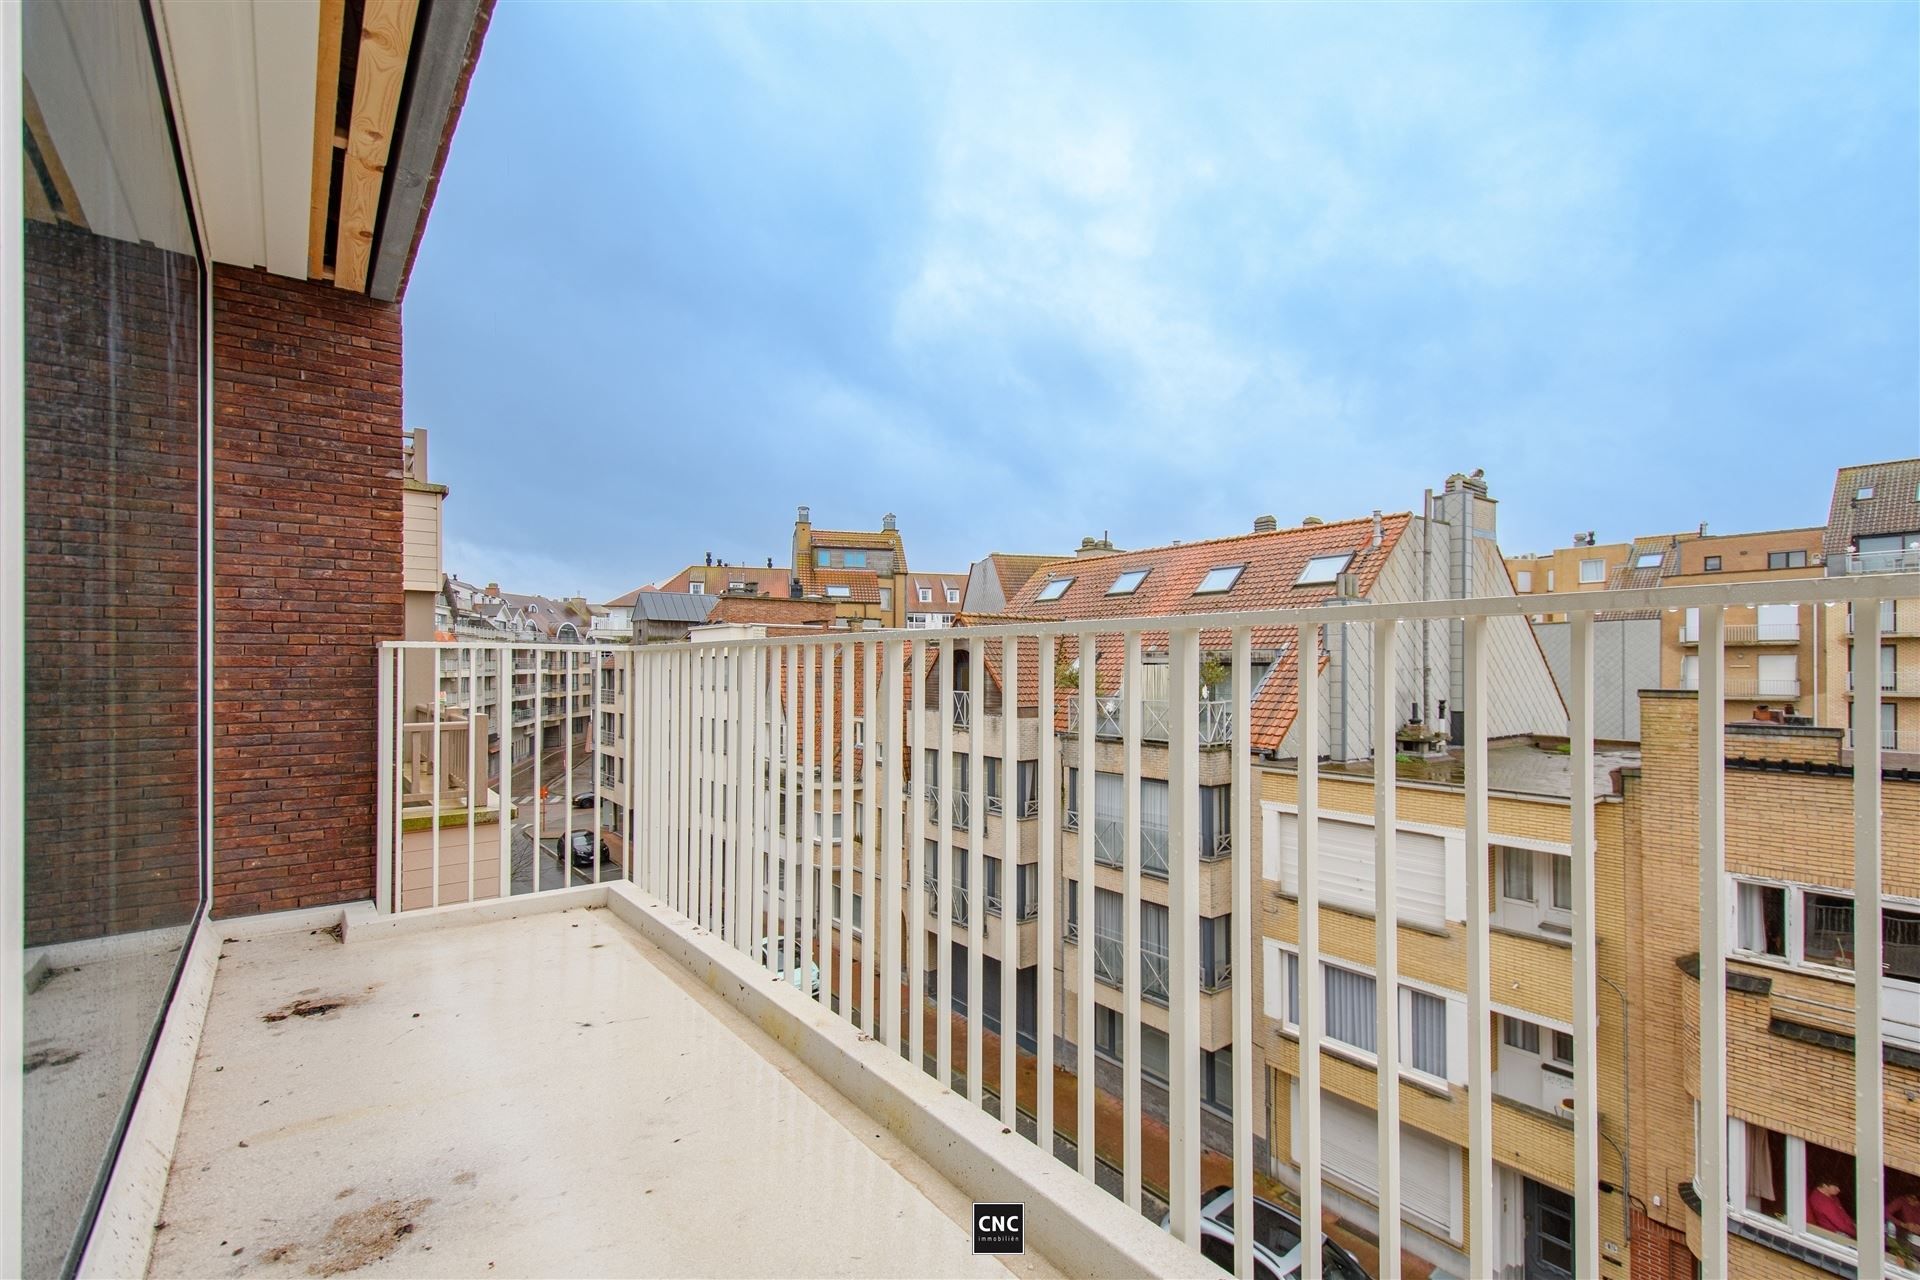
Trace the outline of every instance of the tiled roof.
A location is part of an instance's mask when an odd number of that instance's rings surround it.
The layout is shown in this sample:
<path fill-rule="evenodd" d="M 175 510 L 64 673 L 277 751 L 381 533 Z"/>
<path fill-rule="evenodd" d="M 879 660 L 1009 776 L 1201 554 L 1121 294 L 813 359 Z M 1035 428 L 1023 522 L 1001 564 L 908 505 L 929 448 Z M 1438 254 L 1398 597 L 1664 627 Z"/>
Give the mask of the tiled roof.
<path fill-rule="evenodd" d="M 745 624 L 764 623 L 817 628 L 832 623 L 835 610 L 831 601 L 767 596 L 721 595 L 707 598 L 712 604 L 707 618 L 708 622 Z"/>
<path fill-rule="evenodd" d="M 1700 537 L 1696 530 L 1679 533 L 1651 535 L 1634 539 L 1624 564 L 1614 570 L 1607 585 L 1609 590 L 1653 588 L 1659 586 L 1663 578 L 1678 573 L 1680 566 L 1679 544 Z M 1595 614 L 1599 620 L 1622 620 L 1656 618 L 1660 616 L 1659 610 L 1614 610 Z M 1663 553 L 1661 564 L 1637 568 L 1640 557 L 1656 552 Z"/>
<path fill-rule="evenodd" d="M 1413 518 L 1406 512 L 1381 517 L 1381 545 L 1374 547 L 1371 517 L 1126 552 L 1108 556 L 1052 562 L 1045 573 L 1036 573 L 1009 606 L 1009 614 L 1030 619 L 1089 620 L 1129 617 L 1165 617 L 1253 609 L 1311 606 L 1334 598 L 1334 584 L 1294 585 L 1308 562 L 1314 558 L 1351 552 L 1347 571 L 1356 574 L 1361 595 L 1371 595 L 1380 572 Z M 1293 627 L 1255 628 L 1251 648 L 1279 663 L 1254 695 L 1249 722 L 1249 741 L 1256 750 L 1276 750 L 1291 726 L 1297 706 L 1295 673 L 1289 660 L 1296 640 Z M 1018 700 L 1025 707 L 1038 701 L 1037 651 L 1023 643 Z M 1101 644 L 1096 689 L 1117 688 L 1124 663 L 1117 644 Z M 1244 564 L 1236 584 L 1227 592 L 1195 596 L 1194 589 L 1212 568 Z M 1109 596 L 1107 590 L 1122 573 L 1143 569 L 1149 571 L 1133 593 Z M 1229 632 L 1209 629 L 1200 635 L 1205 653 L 1224 656 L 1231 644 Z M 1075 581 L 1057 601 L 1037 601 L 1049 580 L 1066 577 Z M 1167 650 L 1167 631 L 1142 633 L 1142 648 L 1150 654 Z M 1057 662 L 1077 660 L 1078 640 L 1065 636 L 1058 642 Z M 1056 726 L 1065 729 L 1067 690 L 1056 690 Z M 998 682 L 997 646 L 991 646 L 986 661 L 989 677 Z"/>
<path fill-rule="evenodd" d="M 1054 556 L 1001 553 L 993 553 L 987 557 L 994 565 L 1001 589 L 1007 599 L 1011 600 L 1037 572 L 1063 557 Z"/>
<path fill-rule="evenodd" d="M 811 535 L 813 545 L 817 548 L 889 549 L 898 552 L 902 550 L 902 544 L 897 531 L 839 531 L 815 529 Z"/>
<path fill-rule="evenodd" d="M 821 568 L 808 566 L 800 569 L 798 574 L 804 593 L 810 597 L 829 597 L 828 588 L 832 586 L 844 586 L 849 589 L 847 595 L 830 597 L 864 603 L 877 603 L 879 599 L 880 578 L 872 570 Z"/>
<path fill-rule="evenodd" d="M 918 592 L 923 586 L 931 591 L 932 597 L 928 604 L 941 607 L 934 611 L 945 612 L 949 603 L 946 593 L 949 588 L 959 594 L 959 599 L 951 604 L 955 610 L 964 599 L 967 578 L 966 574 L 922 573 L 907 574 L 907 597 L 906 604 L 909 612 L 918 611 L 914 608 L 922 603 Z"/>
<path fill-rule="evenodd" d="M 759 567 L 728 565 L 692 565 L 661 584 L 659 590 L 687 592 L 694 581 L 702 582 L 706 594 L 720 594 L 730 581 L 747 582 L 756 594 L 786 596 L 790 572 L 784 567 Z M 610 603 L 616 605 L 626 603 L 623 597 Z"/>
<path fill-rule="evenodd" d="M 1920 531 L 1920 458 L 1915 458 L 1839 468 L 1830 505 L 1823 551 L 1828 559 L 1847 555 L 1857 537 L 1886 534 L 1902 534 Z M 1862 489 L 1872 489 L 1870 498 L 1857 497 Z"/>

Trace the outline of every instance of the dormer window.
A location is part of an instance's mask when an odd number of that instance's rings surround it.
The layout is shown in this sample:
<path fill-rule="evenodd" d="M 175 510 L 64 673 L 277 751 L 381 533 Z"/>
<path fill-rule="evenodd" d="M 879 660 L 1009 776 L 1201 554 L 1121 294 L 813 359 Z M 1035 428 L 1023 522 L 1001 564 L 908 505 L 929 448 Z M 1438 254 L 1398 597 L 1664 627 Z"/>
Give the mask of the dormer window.
<path fill-rule="evenodd" d="M 947 604 L 958 604 L 960 599 L 960 594 L 958 590 L 952 587 L 948 587 L 945 592 Z"/>
<path fill-rule="evenodd" d="M 1243 563 L 1212 567 L 1194 590 L 1193 595 L 1226 593 L 1234 587 L 1247 565 Z"/>
<path fill-rule="evenodd" d="M 1134 594 L 1151 570 L 1145 569 L 1135 569 L 1121 573 L 1107 590 L 1106 594 L 1110 596 L 1121 596 Z"/>
<path fill-rule="evenodd" d="M 830 598 L 848 598 L 851 594 L 851 588 L 846 585 L 828 585 L 825 594 Z"/>
<path fill-rule="evenodd" d="M 1352 558 L 1352 552 L 1313 557 L 1308 561 L 1295 581 L 1295 586 L 1322 585 L 1331 585 L 1336 583 L 1340 574 L 1345 571 Z"/>
<path fill-rule="evenodd" d="M 1076 579 L 1072 577 L 1050 579 L 1035 598 L 1037 602 L 1049 602 L 1058 600 L 1063 596 Z"/>
<path fill-rule="evenodd" d="M 930 587 L 923 587 L 917 588 L 917 597 L 920 603 L 931 603 L 932 599 L 932 591 Z"/>

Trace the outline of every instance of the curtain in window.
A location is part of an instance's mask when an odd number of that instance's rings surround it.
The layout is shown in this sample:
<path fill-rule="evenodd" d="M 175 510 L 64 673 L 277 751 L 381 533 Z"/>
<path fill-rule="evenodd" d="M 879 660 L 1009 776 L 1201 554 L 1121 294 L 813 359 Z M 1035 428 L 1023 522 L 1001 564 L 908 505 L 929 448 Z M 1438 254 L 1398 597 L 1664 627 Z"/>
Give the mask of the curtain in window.
<path fill-rule="evenodd" d="M 1737 907 L 1736 948 L 1763 954 L 1768 952 L 1765 924 L 1764 895 L 1765 890 L 1762 886 L 1746 883 L 1737 883 Z"/>
<path fill-rule="evenodd" d="M 1096 932 L 1116 938 L 1121 936 L 1123 929 L 1123 912 L 1124 900 L 1121 894 L 1109 890 L 1095 888 Z"/>
<path fill-rule="evenodd" d="M 1018 761 L 1016 770 L 1017 802 L 1020 813 L 1024 814 L 1032 805 L 1037 789 L 1037 761 Z"/>
<path fill-rule="evenodd" d="M 1326 1003 L 1325 1033 L 1330 1037 L 1369 1052 L 1375 1051 L 1375 981 L 1372 977 L 1331 966 L 1324 966 L 1324 980 Z"/>
<path fill-rule="evenodd" d="M 984 757 L 984 773 L 985 795 L 990 798 L 998 798 L 1001 794 L 1001 758 L 993 756 Z"/>
<path fill-rule="evenodd" d="M 1504 897 L 1518 901 L 1534 901 L 1532 878 L 1533 856 L 1531 851 L 1503 848 L 1501 852 L 1502 880 L 1502 893 Z"/>
<path fill-rule="evenodd" d="M 1097 820 L 1119 822 L 1124 818 L 1124 779 L 1122 775 L 1098 771 L 1096 779 L 1095 814 Z"/>
<path fill-rule="evenodd" d="M 1410 1002 L 1408 1018 L 1408 1065 L 1418 1071 L 1442 1079 L 1447 1076 L 1447 1048 L 1446 1044 L 1447 1008 L 1445 1000 L 1419 991 L 1409 991 Z"/>
<path fill-rule="evenodd" d="M 1752 1200 L 1771 1201 L 1777 1198 L 1769 1140 L 1769 1132 L 1762 1126 L 1747 1123 L 1744 1127 L 1746 1148 L 1747 1194 Z"/>

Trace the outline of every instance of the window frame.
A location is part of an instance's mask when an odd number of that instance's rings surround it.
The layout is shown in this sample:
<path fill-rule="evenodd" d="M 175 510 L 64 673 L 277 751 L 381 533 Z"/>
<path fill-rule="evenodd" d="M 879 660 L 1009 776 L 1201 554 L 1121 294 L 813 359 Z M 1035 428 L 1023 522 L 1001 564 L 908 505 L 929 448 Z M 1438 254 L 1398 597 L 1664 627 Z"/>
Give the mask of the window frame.
<path fill-rule="evenodd" d="M 1578 582 L 1583 585 L 1592 584 L 1603 584 L 1606 580 L 1605 558 L 1584 558 L 1579 561 L 1578 570 Z"/>
<path fill-rule="evenodd" d="M 1249 563 L 1244 561 L 1235 563 L 1211 566 L 1192 591 L 1191 595 L 1222 595 L 1230 593 L 1243 575 Z M 1222 583 L 1218 583 L 1215 575 L 1230 574 Z"/>
<path fill-rule="evenodd" d="M 1400 974 L 1396 994 L 1400 1055 L 1397 1078 L 1443 1096 L 1466 1084 L 1466 995 Z M 1444 1002 L 1446 1008 L 1441 1056 L 1447 1067 L 1445 1076 L 1434 1076 L 1412 1063 L 1414 1030 L 1411 1013 L 1414 992 Z M 1298 1014 L 1299 955 L 1295 945 L 1271 938 L 1265 940 L 1269 951 L 1279 953 L 1281 972 L 1280 991 L 1266 990 L 1263 1014 L 1278 1024 L 1282 1034 L 1297 1041 L 1299 1035 Z M 1378 1071 L 1378 1053 L 1337 1037 L 1326 1016 L 1331 1006 L 1325 994 L 1323 977 L 1322 1010 L 1322 1050 Z M 1321 956 L 1322 973 L 1336 969 L 1373 983 L 1372 1021 L 1367 1025 L 1370 1036 L 1377 1027 L 1379 987 L 1376 971 L 1364 964 Z M 1276 1001 L 1285 1006 L 1275 1013 Z"/>
<path fill-rule="evenodd" d="M 1104 593 L 1108 596 L 1129 596 L 1135 594 L 1151 572 L 1150 568 L 1128 569 L 1120 572 Z"/>
<path fill-rule="evenodd" d="M 1326 585 L 1335 585 L 1340 575 L 1349 569 L 1355 554 L 1352 550 L 1310 557 L 1305 563 L 1293 583 L 1295 587 Z"/>
<path fill-rule="evenodd" d="M 1035 603 L 1045 603 L 1057 601 L 1069 590 L 1076 580 L 1075 576 L 1049 578 L 1035 597 Z"/>

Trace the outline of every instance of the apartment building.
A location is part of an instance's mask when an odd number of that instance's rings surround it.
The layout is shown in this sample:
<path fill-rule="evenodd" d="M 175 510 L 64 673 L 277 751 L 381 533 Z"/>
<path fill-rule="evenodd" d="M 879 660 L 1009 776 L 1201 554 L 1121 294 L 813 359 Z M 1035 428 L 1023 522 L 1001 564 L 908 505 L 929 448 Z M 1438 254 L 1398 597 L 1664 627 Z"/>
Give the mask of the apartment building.
<path fill-rule="evenodd" d="M 1726 656 L 1723 692 L 1728 722 L 1780 715 L 1816 724 L 1842 724 L 1845 720 L 1844 690 L 1834 689 L 1832 676 L 1841 641 L 1835 619 L 1822 607 L 1807 605 L 1734 606 L 1725 613 L 1723 635 Z M 1815 527 L 1723 535 L 1704 535 L 1670 545 L 1663 561 L 1658 583 L 1668 586 L 1822 576 L 1822 528 Z M 1661 689 L 1699 689 L 1699 609 L 1694 608 L 1661 616 Z"/>
<path fill-rule="evenodd" d="M 1920 458 L 1844 467 L 1837 472 L 1823 544 L 1826 572 L 1830 575 L 1856 575 L 1909 571 L 1920 566 Z M 1883 601 L 1879 613 L 1880 644 L 1877 654 L 1857 654 L 1853 638 L 1860 620 L 1848 609 L 1844 664 L 1835 663 L 1830 685 L 1838 690 L 1840 670 L 1845 672 L 1848 706 L 1856 683 L 1868 671 L 1875 671 L 1881 687 L 1880 732 L 1883 750 L 1920 756 L 1920 600 Z M 1826 723 L 1846 723 L 1838 717 Z"/>
<path fill-rule="evenodd" d="M 966 575 L 911 573 L 906 578 L 906 626 L 910 629 L 935 629 L 949 627 L 961 613 L 968 580 Z"/>
<path fill-rule="evenodd" d="M 1564 1278 L 1572 1274 L 1574 1135 L 1572 774 L 1564 743 L 1518 735 L 1492 743 L 1488 756 L 1488 866 L 1491 931 L 1494 1186 L 1499 1196 L 1490 1255 L 1500 1277 Z M 1401 756 L 1395 790 L 1398 1072 L 1405 1249 L 1454 1274 L 1466 1274 L 1467 1041 L 1466 834 L 1460 755 Z M 1371 764 L 1328 762 L 1320 768 L 1318 842 L 1322 881 L 1319 935 L 1324 1026 L 1320 1111 L 1327 1206 L 1350 1223 L 1377 1230 L 1376 1110 L 1378 1093 L 1374 787 Z M 1281 759 L 1259 768 L 1263 949 L 1257 1008 L 1263 1017 L 1256 1090 L 1265 1107 L 1255 1146 L 1274 1178 L 1296 1187 L 1300 1137 L 1298 761 Z M 1624 1171 L 1627 1009 L 1611 994 L 1601 1002 L 1597 1046 L 1600 1133 L 1613 1144 L 1602 1155 L 1601 1241 L 1607 1276 L 1631 1275 Z M 1597 752 L 1593 812 L 1599 977 L 1605 993 L 1625 991 L 1627 910 L 1618 770 L 1638 762 L 1632 752 Z"/>
<path fill-rule="evenodd" d="M 968 992 L 981 982 L 985 1026 L 999 1031 L 1002 960 L 1014 957 L 1019 1043 L 1031 1048 L 1036 1028 L 1038 857 L 1038 764 L 1041 751 L 1054 752 L 1060 789 L 1060 996 L 1051 1033 L 1063 1063 L 1077 1060 L 1083 992 L 1097 1081 L 1116 1097 L 1139 1088 L 1149 1112 L 1164 1111 L 1167 1074 L 1169 740 L 1171 696 L 1166 632 L 1143 634 L 1131 667 L 1116 636 L 1105 636 L 1090 672 L 1070 637 L 1057 647 L 1056 706 L 1040 714 L 1037 647 L 1022 645 L 1011 725 L 999 642 L 918 656 L 911 829 L 920 831 L 929 920 L 923 938 L 930 995 L 964 1008 Z M 1252 534 L 1120 553 L 1106 547 L 1040 568 L 1009 603 L 1005 618 L 1083 621 L 1094 631 L 1102 618 L 1154 617 L 1350 600 L 1409 601 L 1505 584 L 1493 534 L 1495 505 L 1478 478 L 1454 476 L 1429 521 L 1404 513 L 1280 529 L 1264 516 Z M 1227 654 L 1209 651 L 1200 670 L 1202 1093 L 1211 1143 L 1222 1146 L 1231 1115 L 1231 868 L 1236 832 L 1257 830 L 1252 813 L 1236 815 L 1228 802 L 1232 736 Z M 1440 622 L 1401 629 L 1393 653 L 1401 701 L 1413 710 L 1394 722 L 1409 744 L 1445 743 L 1453 732 L 1455 630 Z M 1374 749 L 1366 691 L 1373 661 L 1366 627 L 1328 627 L 1322 669 L 1326 714 L 1317 754 L 1336 760 L 1366 759 Z M 1523 618 L 1490 629 L 1503 692 L 1492 718 L 1503 734 L 1565 729 L 1564 707 Z M 1283 752 L 1292 723 L 1291 634 L 1277 629 L 1254 637 L 1251 741 L 1263 757 Z M 1140 945 L 1138 1045 L 1127 1044 L 1125 945 L 1131 919 Z M 1125 684 L 1131 668 L 1140 682 L 1138 733 L 1130 742 Z M 1093 723 L 1084 734 L 1079 688 L 1094 680 Z M 1081 946 L 1092 947 L 1092 982 L 1082 988 Z M 1084 910 L 1079 881 L 1093 873 Z M 974 930 L 976 884 L 982 928 Z"/>
<path fill-rule="evenodd" d="M 1695 1172 L 1701 1144 L 1725 1140 L 1729 1222 L 1728 1271 L 1735 1276 L 1812 1277 L 1853 1274 L 1859 1231 L 1887 1231 L 1888 1275 L 1920 1274 L 1920 972 L 1920 773 L 1889 767 L 1880 781 L 1883 835 L 1881 1008 L 1884 1067 L 1884 1204 L 1864 1206 L 1856 1201 L 1854 908 L 1853 773 L 1842 728 L 1731 721 L 1725 728 L 1724 835 L 1730 906 L 1726 991 L 1727 1115 L 1699 1115 L 1698 722 L 1697 693 L 1650 690 L 1643 695 L 1641 763 L 1624 771 L 1623 818 L 1632 959 L 1632 1153 L 1636 1267 L 1645 1258 L 1649 1275 L 1692 1275 L 1702 1250 Z"/>
<path fill-rule="evenodd" d="M 879 531 L 826 530 L 814 528 L 808 506 L 799 506 L 792 536 L 793 594 L 829 600 L 835 605 L 836 615 L 849 628 L 872 626 L 896 628 L 906 626 L 908 564 L 894 514 L 885 514 Z"/>
<path fill-rule="evenodd" d="M 1634 558 L 1635 544 L 1622 542 L 1598 544 L 1593 531 L 1575 535 L 1571 546 L 1544 553 L 1509 556 L 1504 560 L 1515 594 L 1520 596 L 1606 589 L 1617 573 Z M 1543 613 L 1534 616 L 1537 622 L 1565 622 L 1565 613 Z"/>

